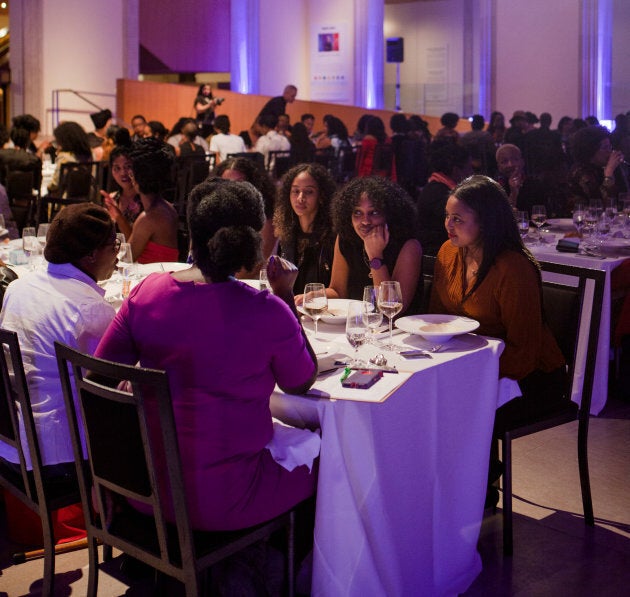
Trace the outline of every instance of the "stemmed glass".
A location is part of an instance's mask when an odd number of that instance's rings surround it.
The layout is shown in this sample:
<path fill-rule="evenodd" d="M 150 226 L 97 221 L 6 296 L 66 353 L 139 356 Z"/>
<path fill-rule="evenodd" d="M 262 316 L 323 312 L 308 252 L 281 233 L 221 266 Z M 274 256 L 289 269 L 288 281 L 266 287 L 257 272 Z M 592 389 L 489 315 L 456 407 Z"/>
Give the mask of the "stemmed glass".
<path fill-rule="evenodd" d="M 324 283 L 307 283 L 304 290 L 303 308 L 306 313 L 314 320 L 314 339 L 317 339 L 318 331 L 318 321 L 321 317 L 323 313 L 327 308 L 327 300 Z"/>
<path fill-rule="evenodd" d="M 546 207 L 543 205 L 534 205 L 532 208 L 532 216 L 531 218 L 538 230 L 538 244 L 543 244 L 541 229 L 546 222 L 547 218 Z"/>
<path fill-rule="evenodd" d="M 132 254 L 131 243 L 120 243 L 120 247 L 117 255 L 118 261 L 117 267 L 120 270 L 121 276 L 124 272 L 124 270 L 129 268 L 133 263 L 133 258 Z"/>
<path fill-rule="evenodd" d="M 49 223 L 43 223 L 38 226 L 37 233 L 37 238 L 42 248 L 45 248 L 47 236 L 47 234 L 49 227 Z"/>
<path fill-rule="evenodd" d="M 40 247 L 39 242 L 37 239 L 35 227 L 24 227 L 22 232 L 23 248 L 24 252 L 29 254 L 34 251 L 38 251 Z"/>
<path fill-rule="evenodd" d="M 351 301 L 348 305 L 348 309 L 346 323 L 346 337 L 348 341 L 355 350 L 354 357 L 351 366 L 363 366 L 364 363 L 358 358 L 359 347 L 365 342 L 368 329 L 367 323 L 364 318 L 364 303 L 359 301 Z"/>
<path fill-rule="evenodd" d="M 395 350 L 396 346 L 393 344 L 392 337 L 393 333 L 392 329 L 393 319 L 402 309 L 402 295 L 400 285 L 398 281 L 385 281 L 381 283 L 379 290 L 378 303 L 379 310 L 388 317 L 389 323 L 389 344 L 383 347 L 389 350 Z"/>
<path fill-rule="evenodd" d="M 516 222 L 518 227 L 521 238 L 524 240 L 527 236 L 529 232 L 529 226 L 530 226 L 528 214 L 526 211 L 515 211 L 514 213 Z"/>
<path fill-rule="evenodd" d="M 376 343 L 374 336 L 376 329 L 382 324 L 383 314 L 379 311 L 378 304 L 379 287 L 370 286 L 364 286 L 363 301 L 364 312 L 363 317 L 364 321 L 371 332 L 370 337 L 367 341 L 369 343 Z"/>
<path fill-rule="evenodd" d="M 582 237 L 582 231 L 585 225 L 586 221 L 586 206 L 583 204 L 576 204 L 573 211 L 573 222 L 575 226 L 580 238 Z"/>

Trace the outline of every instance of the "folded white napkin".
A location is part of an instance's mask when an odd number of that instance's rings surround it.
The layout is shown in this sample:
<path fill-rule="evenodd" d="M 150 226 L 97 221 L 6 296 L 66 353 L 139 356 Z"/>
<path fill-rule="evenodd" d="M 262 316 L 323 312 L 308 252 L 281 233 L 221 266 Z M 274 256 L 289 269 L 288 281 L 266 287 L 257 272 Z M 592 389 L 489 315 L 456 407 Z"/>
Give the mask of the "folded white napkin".
<path fill-rule="evenodd" d="M 287 425 L 281 421 L 273 418 L 274 433 L 272 438 L 266 447 L 270 452 L 275 461 L 287 470 L 291 471 L 298 466 L 303 465 L 307 465 L 310 473 L 312 469 L 314 459 L 319 455 L 321 443 L 321 439 L 319 434 L 308 429 L 297 428 Z"/>

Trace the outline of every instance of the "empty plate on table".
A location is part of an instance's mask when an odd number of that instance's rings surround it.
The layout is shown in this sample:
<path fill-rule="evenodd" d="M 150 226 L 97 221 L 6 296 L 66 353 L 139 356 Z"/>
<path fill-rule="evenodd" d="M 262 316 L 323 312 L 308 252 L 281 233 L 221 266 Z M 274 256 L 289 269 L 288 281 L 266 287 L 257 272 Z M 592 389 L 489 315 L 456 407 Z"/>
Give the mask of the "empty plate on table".
<path fill-rule="evenodd" d="M 319 321 L 330 324 L 345 324 L 346 322 L 349 299 L 328 299 L 328 303 L 326 311 L 324 311 Z M 303 307 L 299 305 L 298 311 L 308 317 Z"/>
<path fill-rule="evenodd" d="M 559 218 L 555 219 L 551 219 L 547 219 L 547 223 L 551 228 L 559 230 L 574 230 L 575 228 L 572 218 Z"/>
<path fill-rule="evenodd" d="M 446 342 L 455 336 L 468 333 L 478 328 L 480 324 L 475 320 L 461 316 L 442 314 L 426 314 L 422 315 L 415 315 L 403 317 L 395 321 L 395 326 L 407 333 L 419 335 L 436 344 L 442 343 Z"/>

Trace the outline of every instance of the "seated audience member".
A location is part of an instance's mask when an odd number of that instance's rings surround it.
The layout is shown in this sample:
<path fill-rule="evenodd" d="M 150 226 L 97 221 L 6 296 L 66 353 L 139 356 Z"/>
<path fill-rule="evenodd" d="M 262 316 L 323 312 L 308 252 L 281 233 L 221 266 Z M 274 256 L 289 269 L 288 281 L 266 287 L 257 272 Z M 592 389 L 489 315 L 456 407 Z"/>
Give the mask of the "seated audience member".
<path fill-rule="evenodd" d="M 316 149 L 325 149 L 329 147 L 333 148 L 335 157 L 339 154 L 340 149 L 345 148 L 349 148 L 350 144 L 347 129 L 344 123 L 338 118 L 332 115 L 326 115 L 323 120 L 324 124 L 324 130 L 322 134 L 317 137 L 316 144 Z"/>
<path fill-rule="evenodd" d="M 217 158 L 217 163 L 226 160 L 228 154 L 242 153 L 246 152 L 244 140 L 238 135 L 230 134 L 230 121 L 228 115 L 218 115 L 214 122 L 214 128 L 217 133 L 213 135 L 210 141 L 210 151 L 215 153 Z"/>
<path fill-rule="evenodd" d="M 118 245 L 114 225 L 105 209 L 90 203 L 82 203 L 68 206 L 56 215 L 49 227 L 44 255 L 48 263 L 46 271 L 37 271 L 16 279 L 7 287 L 0 317 L 0 327 L 17 332 L 24 362 L 26 376 L 46 477 L 72 479 L 75 475 L 74 458 L 55 355 L 54 342 L 59 341 L 87 354 L 93 354 L 102 336 L 115 314 L 114 308 L 104 299 L 105 291 L 97 283 L 110 277 L 116 265 Z M 0 448 L 0 457 L 11 463 L 18 463 L 17 452 L 12 450 L 5 451 Z"/>
<path fill-rule="evenodd" d="M 472 174 L 472 164 L 470 155 L 465 147 L 454 144 L 449 140 L 435 140 L 429 148 L 429 165 L 432 172 L 416 203 L 418 219 L 417 230 L 424 254 L 435 255 L 448 237 L 444 225 L 444 215 L 447 200 L 452 190 L 464 179 Z"/>
<path fill-rule="evenodd" d="M 107 127 L 106 134 L 106 138 L 102 146 L 102 162 L 109 162 L 111 153 L 114 148 L 120 146 L 130 147 L 131 143 L 131 136 L 128 129 L 115 124 L 114 124 Z"/>
<path fill-rule="evenodd" d="M 574 163 L 568 175 L 569 189 L 572 199 L 572 203 L 583 202 L 587 203 L 592 200 L 606 201 L 617 198 L 619 192 L 624 192 L 628 190 L 626 181 L 623 175 L 623 168 L 624 156 L 621 151 L 612 149 L 610 134 L 604 126 L 588 126 L 576 131 L 571 140 L 571 149 Z"/>
<path fill-rule="evenodd" d="M 64 163 L 81 162 L 90 162 L 93 158 L 88 137 L 84 130 L 78 123 L 70 121 L 60 123 L 54 130 L 53 133 L 56 143 L 57 151 L 55 162 L 55 168 L 51 182 L 48 186 L 48 191 L 53 194 L 58 190 L 61 167 Z"/>
<path fill-rule="evenodd" d="M 458 142 L 460 136 L 456 128 L 459 122 L 459 114 L 448 112 L 442 115 L 440 119 L 442 126 L 435 134 L 435 139 L 448 138 L 455 142 Z"/>
<path fill-rule="evenodd" d="M 620 113 L 615 118 L 615 128 L 610 137 L 613 149 L 621 151 L 626 156 L 630 157 L 630 118 L 625 114 Z"/>
<path fill-rule="evenodd" d="M 199 139 L 197 125 L 192 120 L 185 123 L 181 130 L 181 135 L 179 143 L 175 148 L 175 153 L 178 157 L 185 158 L 195 156 L 205 156 L 206 151 L 202 145 L 195 140 Z"/>
<path fill-rule="evenodd" d="M 25 129 L 29 132 L 30 138 L 30 143 L 26 150 L 36 155 L 41 159 L 43 158 L 43 154 L 53 150 L 50 141 L 43 141 L 36 147 L 35 142 L 41 130 L 41 126 L 40 121 L 30 114 L 16 115 L 12 120 L 12 127 Z"/>
<path fill-rule="evenodd" d="M 500 146 L 504 141 L 505 131 L 506 133 L 505 118 L 502 112 L 494 111 L 491 115 L 487 131 L 493 138 L 494 143 L 496 147 Z"/>
<path fill-rule="evenodd" d="M 371 114 L 367 113 L 360 116 L 357 122 L 356 129 L 352 136 L 352 145 L 360 145 L 366 133 L 365 129 L 368 121 L 372 116 Z"/>
<path fill-rule="evenodd" d="M 396 181 L 396 174 L 393 149 L 391 142 L 385 131 L 385 127 L 383 121 L 379 117 L 373 116 L 367 120 L 365 127 L 365 134 L 362 140 L 360 149 L 357 154 L 357 176 L 361 177 L 374 175 L 386 177 Z"/>
<path fill-rule="evenodd" d="M 171 145 L 176 153 L 181 143 L 185 143 L 187 140 L 182 131 L 185 126 L 191 123 L 196 129 L 196 123 L 194 119 L 186 117 L 181 117 L 172 128 L 166 141 L 170 145 Z M 201 146 L 206 153 L 210 150 L 207 142 L 204 138 L 197 134 L 192 140 L 193 143 Z"/>
<path fill-rule="evenodd" d="M 524 137 L 526 133 L 529 129 L 529 125 L 526 112 L 522 110 L 518 110 L 514 112 L 512 117 L 509 122 L 511 126 L 505 131 L 504 138 L 504 143 L 515 145 L 522 150 Z"/>
<path fill-rule="evenodd" d="M 294 164 L 309 163 L 314 161 L 316 148 L 309 136 L 307 128 L 300 121 L 293 126 L 290 140 L 291 146 L 291 158 Z"/>
<path fill-rule="evenodd" d="M 108 127 L 111 123 L 112 113 L 109 109 L 106 109 L 89 115 L 94 125 L 95 130 L 88 133 L 88 141 L 95 161 L 101 161 L 108 158 L 103 156 L 103 145 L 107 138 L 106 132 Z"/>
<path fill-rule="evenodd" d="M 542 290 L 540 268 L 531 253 L 524 247 L 506 194 L 499 184 L 485 176 L 475 175 L 462 182 L 451 194 L 447 202 L 445 224 L 449 238 L 439 251 L 436 262 L 429 311 L 433 313 L 447 313 L 473 318 L 481 324 L 478 333 L 502 339 L 507 343 L 500 357 L 500 376 L 518 380 L 523 397 L 514 399 L 498 409 L 495 422 L 495 431 L 529 420 L 533 417 L 551 412 L 568 404 L 571 398 L 565 394 L 566 369 L 563 356 L 545 321 L 541 302 Z"/>
<path fill-rule="evenodd" d="M 161 141 L 166 142 L 167 137 L 169 132 L 161 121 L 149 121 L 146 126 L 150 134 L 148 135 L 157 139 Z"/>
<path fill-rule="evenodd" d="M 390 120 L 390 127 L 393 133 L 391 140 L 393 148 L 397 182 L 411 197 L 415 201 L 419 191 L 427 182 L 427 164 L 426 147 L 424 137 L 411 133 L 410 121 L 402 114 L 394 114 Z"/>
<path fill-rule="evenodd" d="M 547 188 L 536 178 L 526 175 L 524 162 L 521 151 L 516 145 L 507 143 L 497 148 L 496 159 L 499 176 L 498 181 L 506 192 L 511 207 L 515 210 L 526 211 L 530 216 L 533 205 L 547 205 Z"/>
<path fill-rule="evenodd" d="M 432 136 L 429 127 L 428 123 L 424 120 L 418 115 L 412 115 L 408 118 L 410 135 L 423 140 L 427 146 L 432 142 Z"/>
<path fill-rule="evenodd" d="M 402 312 L 414 313 L 420 308 L 422 295 L 421 268 L 422 248 L 415 235 L 414 226 L 416 215 L 414 205 L 404 190 L 390 180 L 380 177 L 363 177 L 353 179 L 337 192 L 332 202 L 332 212 L 334 228 L 337 233 L 335 244 L 331 280 L 327 293 L 330 298 L 346 298 L 362 300 L 364 287 L 368 285 L 379 286 L 382 281 L 395 280 L 400 283 L 403 301 Z"/>
<path fill-rule="evenodd" d="M 126 238 L 130 238 L 132 231 L 132 226 L 143 209 L 142 203 L 139 195 L 132 180 L 131 147 L 120 146 L 113 149 L 110 155 L 110 173 L 118 189 L 109 194 L 105 191 L 101 191 L 104 205 L 107 209 L 116 224 L 118 230 L 124 234 Z"/>
<path fill-rule="evenodd" d="M 281 114 L 278 119 L 278 124 L 276 125 L 276 129 L 278 133 L 290 139 L 291 138 L 292 128 L 289 115 L 285 114 Z"/>
<path fill-rule="evenodd" d="M 259 117 L 257 121 L 258 128 L 260 135 L 254 147 L 254 151 L 261 153 L 264 157 L 266 167 L 270 170 L 274 166 L 270 162 L 269 153 L 273 151 L 290 151 L 290 141 L 284 136 L 279 134 L 275 129 L 278 121 L 277 117 L 272 114 L 266 114 Z"/>
<path fill-rule="evenodd" d="M 306 128 L 309 138 L 313 139 L 317 135 L 314 131 L 314 127 L 315 119 L 314 115 L 309 113 L 304 113 L 301 117 L 300 121 Z"/>
<path fill-rule="evenodd" d="M 178 241 L 177 237 L 178 215 L 173 206 L 162 197 L 161 192 L 171 185 L 172 155 L 163 143 L 153 138 L 146 138 L 134 144 L 131 154 L 131 177 L 134 189 L 139 194 L 143 210 L 134 222 L 128 241 L 131 245 L 133 259 L 139 263 L 174 262 L 178 260 Z M 116 211 L 108 205 L 111 214 L 116 220 Z"/>
<path fill-rule="evenodd" d="M 275 461 L 267 447 L 274 434 L 269 402 L 276 383 L 291 395 L 305 393 L 317 375 L 316 359 L 300 324 L 291 289 L 297 272 L 294 266 L 274 255 L 267 266 L 269 282 L 273 292 L 257 290 L 233 277 L 239 269 L 252 269 L 261 258 L 259 233 L 264 223 L 263 201 L 259 193 L 249 184 L 216 179 L 202 182 L 191 191 L 187 209 L 192 251 L 193 267 L 179 272 L 151 274 L 133 289 L 104 336 L 96 353 L 98 357 L 167 371 L 170 382 L 188 509 L 192 525 L 196 530 L 234 530 L 261 523 L 289 509 L 315 493 L 316 475 L 308 462 L 288 471 Z M 173 520 L 173 511 L 165 514 Z"/>
<path fill-rule="evenodd" d="M 265 170 L 251 159 L 240 157 L 233 157 L 225 160 L 213 171 L 212 175 L 224 179 L 236 181 L 245 181 L 250 183 L 261 193 L 264 202 L 265 222 L 262 229 L 262 247 L 263 257 L 256 269 L 247 274 L 257 275 L 262 263 L 267 260 L 272 253 L 276 243 L 272 222 L 274 211 L 276 191 L 275 185 Z M 239 274 L 240 277 L 247 277 L 243 271 L 243 275 Z"/>
<path fill-rule="evenodd" d="M 33 172 L 33 190 L 39 191 L 41 187 L 42 171 L 42 161 L 34 154 L 29 152 L 28 149 L 31 141 L 29 132 L 27 130 L 13 127 L 10 133 L 10 138 L 13 144 L 13 148 L 0 149 L 0 183 L 6 186 L 6 180 L 8 173 L 14 171 L 29 172 Z"/>
<path fill-rule="evenodd" d="M 496 170 L 496 164 L 495 155 L 496 149 L 493 137 L 489 132 L 484 130 L 485 122 L 483 116 L 479 114 L 474 114 L 471 120 L 471 131 L 463 134 L 460 138 L 460 142 L 469 152 L 472 158 L 473 172 L 493 176 Z"/>
<path fill-rule="evenodd" d="M 133 132 L 132 138 L 132 142 L 136 142 L 146 137 L 147 135 L 147 121 L 143 115 L 134 115 L 131 120 L 131 125 Z"/>
<path fill-rule="evenodd" d="M 330 282 L 335 237 L 333 233 L 330 212 L 330 203 L 336 188 L 335 182 L 325 168 L 318 164 L 301 164 L 294 167 L 285 174 L 282 185 L 277 198 L 273 220 L 275 233 L 279 240 L 278 253 L 284 258 L 298 266 L 298 273 L 294 288 L 295 294 L 301 294 L 306 284 L 312 282 L 322 283 L 327 287 Z"/>

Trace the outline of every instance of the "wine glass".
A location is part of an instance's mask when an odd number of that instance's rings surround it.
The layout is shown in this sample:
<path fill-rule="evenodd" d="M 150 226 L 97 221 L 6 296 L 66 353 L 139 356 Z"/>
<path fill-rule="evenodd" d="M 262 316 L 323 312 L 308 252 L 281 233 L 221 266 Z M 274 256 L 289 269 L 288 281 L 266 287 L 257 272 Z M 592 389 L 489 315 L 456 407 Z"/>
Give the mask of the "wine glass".
<path fill-rule="evenodd" d="M 130 243 L 121 243 L 117 256 L 118 260 L 117 266 L 122 276 L 126 269 L 129 273 L 129 269 L 133 263 L 132 249 Z"/>
<path fill-rule="evenodd" d="M 371 286 L 364 286 L 363 301 L 364 312 L 363 317 L 364 321 L 371 331 L 371 338 L 368 338 L 367 343 L 376 343 L 374 336 L 376 329 L 382 324 L 383 314 L 379 311 L 378 304 L 379 287 Z"/>
<path fill-rule="evenodd" d="M 381 283 L 379 290 L 378 303 L 379 310 L 388 317 L 389 323 L 389 344 L 383 347 L 389 350 L 397 349 L 392 340 L 392 329 L 393 319 L 402 309 L 402 295 L 400 285 L 398 281 L 385 281 Z"/>
<path fill-rule="evenodd" d="M 527 236 L 529 232 L 529 226 L 530 226 L 528 214 L 526 211 L 515 211 L 514 213 L 516 222 L 518 227 L 521 238 L 524 240 Z"/>
<path fill-rule="evenodd" d="M 125 235 L 121 232 L 117 232 L 116 234 L 116 238 L 120 241 L 121 244 L 127 242 Z"/>
<path fill-rule="evenodd" d="M 532 214 L 531 218 L 537 228 L 538 232 L 538 244 L 543 244 L 541 230 L 542 226 L 546 223 L 547 218 L 546 207 L 543 205 L 534 205 L 532 208 Z"/>
<path fill-rule="evenodd" d="M 574 225 L 575 226 L 579 236 L 582 237 L 582 231 L 585 225 L 586 221 L 586 206 L 583 204 L 576 204 L 574 208 L 572 216 Z"/>
<path fill-rule="evenodd" d="M 366 340 L 366 336 L 369 328 L 364 318 L 364 303 L 361 301 L 351 301 L 348 305 L 348 309 L 346 323 L 346 337 L 348 341 L 355 350 L 354 357 L 351 366 L 363 366 L 364 364 L 358 357 L 359 348 Z"/>
<path fill-rule="evenodd" d="M 307 283 L 304 290 L 303 307 L 304 311 L 314 320 L 314 339 L 317 339 L 318 329 L 318 321 L 327 307 L 327 300 L 324 283 Z"/>
<path fill-rule="evenodd" d="M 5 224 L 4 216 L 1 213 L 0 216 L 0 230 L 5 231 L 6 231 Z"/>

